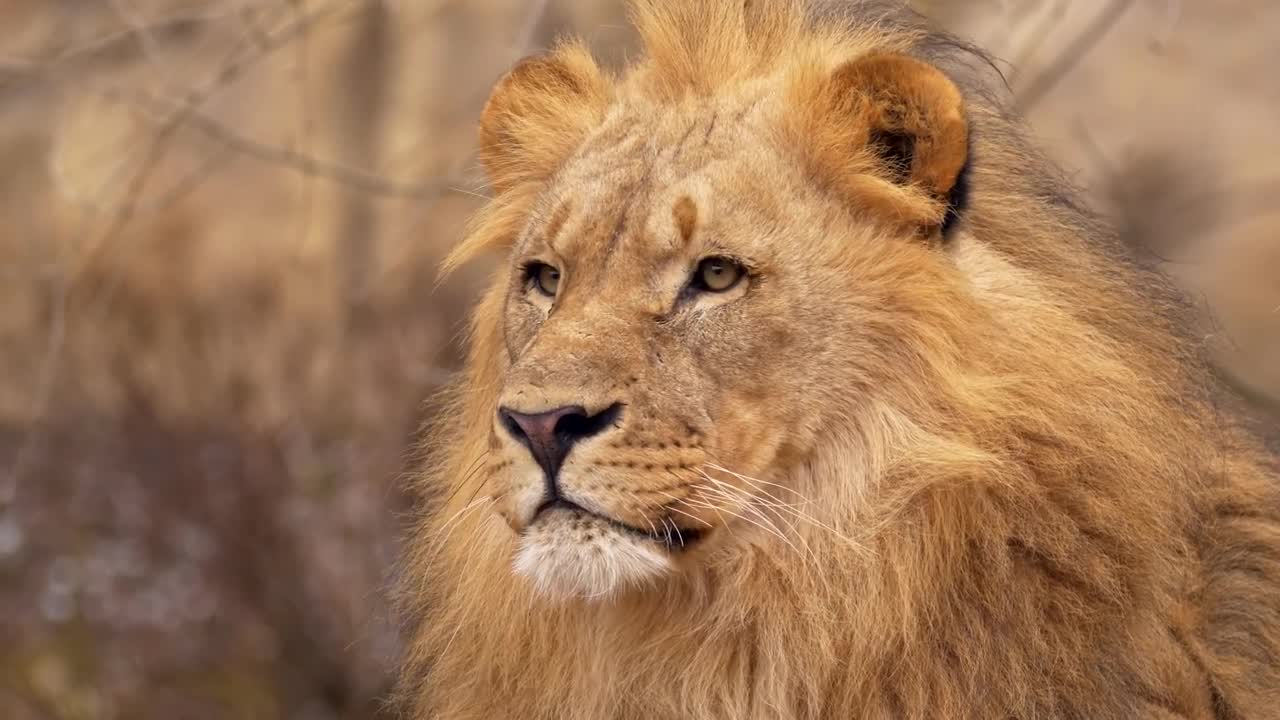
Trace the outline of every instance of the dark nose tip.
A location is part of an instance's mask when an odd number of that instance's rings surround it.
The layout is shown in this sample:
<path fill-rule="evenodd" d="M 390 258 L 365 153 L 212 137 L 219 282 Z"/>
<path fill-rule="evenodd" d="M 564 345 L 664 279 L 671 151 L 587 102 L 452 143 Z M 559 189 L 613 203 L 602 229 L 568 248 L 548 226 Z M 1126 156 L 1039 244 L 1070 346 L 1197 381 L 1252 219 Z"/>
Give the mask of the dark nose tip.
<path fill-rule="evenodd" d="M 616 421 L 621 412 L 621 404 L 616 403 L 603 411 L 591 416 L 582 406 L 566 406 L 543 412 L 533 413 L 522 413 L 504 407 L 499 409 L 499 418 L 502 424 L 512 436 L 526 446 L 549 479 L 553 480 L 574 444 L 602 432 Z"/>

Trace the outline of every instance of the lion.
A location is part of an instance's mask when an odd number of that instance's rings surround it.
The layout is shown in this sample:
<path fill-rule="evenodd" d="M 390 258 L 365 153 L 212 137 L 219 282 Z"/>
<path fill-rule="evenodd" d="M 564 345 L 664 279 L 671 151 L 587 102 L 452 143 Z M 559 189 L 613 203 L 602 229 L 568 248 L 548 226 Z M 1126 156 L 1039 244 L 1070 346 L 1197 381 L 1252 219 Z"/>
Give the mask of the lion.
<path fill-rule="evenodd" d="M 496 85 L 480 119 L 480 157 L 495 195 L 446 264 L 448 270 L 485 252 L 504 258 L 472 317 L 466 370 L 435 424 L 418 487 L 428 502 L 408 539 L 404 593 L 411 626 L 400 691 L 408 717 L 450 719 L 1161 718 L 1280 718 L 1280 494 L 1275 463 L 1224 404 L 1178 293 L 1081 206 L 1076 193 L 1028 142 L 983 54 L 890 2 L 634 0 L 632 10 L 644 53 L 613 75 L 574 40 L 521 62 Z"/>

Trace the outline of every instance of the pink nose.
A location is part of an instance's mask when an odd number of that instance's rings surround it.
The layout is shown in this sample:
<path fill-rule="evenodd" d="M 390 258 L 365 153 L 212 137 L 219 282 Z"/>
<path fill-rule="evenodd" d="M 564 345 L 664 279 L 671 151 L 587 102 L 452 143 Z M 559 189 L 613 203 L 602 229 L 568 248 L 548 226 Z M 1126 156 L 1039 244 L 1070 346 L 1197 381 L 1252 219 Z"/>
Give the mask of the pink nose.
<path fill-rule="evenodd" d="M 553 482 L 570 450 L 578 442 L 602 432 L 618 420 L 621 413 L 622 405 L 617 403 L 603 411 L 591 416 L 582 406 L 567 406 L 536 413 L 524 413 L 501 407 L 498 412 L 500 422 L 513 437 L 527 447 L 549 480 Z"/>

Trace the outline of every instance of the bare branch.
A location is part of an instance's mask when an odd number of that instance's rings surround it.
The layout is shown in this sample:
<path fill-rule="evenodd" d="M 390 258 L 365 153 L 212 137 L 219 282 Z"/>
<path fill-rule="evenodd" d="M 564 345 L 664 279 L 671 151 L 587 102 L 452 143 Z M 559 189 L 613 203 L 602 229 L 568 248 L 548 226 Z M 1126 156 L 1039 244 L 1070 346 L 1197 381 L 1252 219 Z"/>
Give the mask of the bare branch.
<path fill-rule="evenodd" d="M 124 42 L 140 42 L 145 35 L 155 39 L 167 32 L 184 29 L 193 25 L 214 23 L 227 19 L 233 14 L 233 10 L 221 9 L 217 11 L 192 12 L 188 11 L 179 11 L 157 18 L 133 23 L 124 28 L 106 33 L 86 42 L 66 48 L 47 58 L 0 57 L 0 71 L 12 74 L 29 75 L 55 71 L 60 66 L 82 57 L 109 52 Z"/>
<path fill-rule="evenodd" d="M 108 4 L 129 30 L 133 34 L 137 37 L 144 57 L 157 71 L 168 74 L 168 70 L 160 53 L 159 42 L 150 28 L 142 17 L 136 13 L 128 0 L 108 0 Z"/>
<path fill-rule="evenodd" d="M 35 391 L 37 400 L 36 415 L 41 416 L 46 412 L 49 399 L 61 365 L 61 350 L 66 340 L 66 308 L 68 297 L 65 277 L 54 281 L 60 285 L 54 293 L 54 303 L 51 310 L 50 327 L 44 351 L 44 358 L 36 383 Z M 19 446 L 7 472 L 0 480 L 0 509 L 10 506 L 16 499 L 20 486 L 20 481 L 40 444 L 38 432 L 39 417 L 31 423 L 22 442 Z"/>
<path fill-rule="evenodd" d="M 264 44 L 242 57 L 235 51 L 206 85 L 187 94 L 178 108 L 166 117 L 160 130 L 152 140 L 138 170 L 133 176 L 124 194 L 124 201 L 100 237 L 88 247 L 68 276 L 62 280 L 55 296 L 49 333 L 44 353 L 33 406 L 33 421 L 18 448 L 14 461 L 5 477 L 0 478 L 0 507 L 8 504 L 17 495 L 22 475 L 39 442 L 39 427 L 48 410 L 55 381 L 60 371 L 63 347 L 66 341 L 66 316 L 70 293 L 77 280 L 99 255 L 130 222 L 149 179 L 164 154 L 168 141 L 191 115 L 258 62 L 287 45 L 319 21 L 336 16 L 342 9 L 353 6 L 366 0 L 332 0 L 270 34 Z M 124 36 L 130 36 L 136 31 L 131 27 Z"/>
<path fill-rule="evenodd" d="M 1041 50 L 1044 43 L 1053 30 L 1061 23 L 1069 7 L 1069 0 L 1052 0 L 1048 11 L 1039 24 L 1033 28 L 1030 39 L 1025 42 L 1022 48 L 1015 56 L 1013 63 L 1014 80 L 1020 79 L 1021 72 L 1031 61 L 1034 56 Z"/>
<path fill-rule="evenodd" d="M 186 115 L 185 125 L 202 133 L 231 150 L 262 162 L 309 175 L 323 177 L 371 194 L 392 197 L 419 199 L 433 197 L 439 190 L 442 184 L 411 185 L 401 184 L 369 171 L 314 157 L 289 148 L 274 146 L 251 139 L 237 133 L 206 114 L 192 111 Z M 153 118 L 163 122 L 180 105 L 140 92 L 117 90 L 108 95 L 135 103 Z"/>
<path fill-rule="evenodd" d="M 296 80 L 298 111 L 298 124 L 295 144 L 303 154 L 309 154 L 315 137 L 314 106 L 311 88 L 311 55 L 313 47 L 310 32 L 304 32 L 295 47 L 297 62 L 294 68 Z M 298 225 L 299 247 L 310 247 L 314 224 L 316 189 L 315 177 L 303 174 L 299 176 L 299 196 Z M 264 35 L 258 23 L 254 21 L 254 17 L 246 17 L 246 24 L 253 26 L 261 44 Z M 290 11 L 296 16 L 301 13 L 302 6 L 300 1 L 289 2 Z"/>
<path fill-rule="evenodd" d="M 1158 30 L 1153 32 L 1150 46 L 1156 52 L 1163 52 L 1174 34 L 1182 18 L 1182 0 L 1167 0 L 1166 5 L 1164 22 Z"/>
<path fill-rule="evenodd" d="M 257 63 L 286 46 L 321 20 L 336 15 L 339 10 L 361 3 L 365 0 L 332 0 L 270 34 L 265 43 L 250 53 L 239 57 L 234 52 L 206 85 L 187 94 L 160 124 L 159 128 L 140 164 L 125 190 L 122 203 L 100 237 L 88 247 L 81 258 L 80 267 L 73 275 L 78 277 L 83 271 L 131 220 L 136 212 L 140 199 L 153 172 L 165 154 L 168 142 L 191 116 L 195 114 L 220 91 L 231 84 Z"/>
<path fill-rule="evenodd" d="M 32 72 L 39 67 L 40 63 L 35 60 L 17 57 L 0 57 L 0 72 L 5 72 L 13 74 L 24 74 Z"/>
<path fill-rule="evenodd" d="M 550 0 L 535 0 L 531 5 L 530 10 L 517 36 L 513 47 L 517 57 L 522 56 L 530 50 L 537 29 L 545 16 Z"/>
<path fill-rule="evenodd" d="M 1024 113 L 1028 111 L 1053 90 L 1109 32 L 1123 15 L 1133 4 L 1133 0 L 1111 0 L 1098 14 L 1039 75 L 1032 79 L 1022 91 L 1018 93 L 1017 109 Z"/>

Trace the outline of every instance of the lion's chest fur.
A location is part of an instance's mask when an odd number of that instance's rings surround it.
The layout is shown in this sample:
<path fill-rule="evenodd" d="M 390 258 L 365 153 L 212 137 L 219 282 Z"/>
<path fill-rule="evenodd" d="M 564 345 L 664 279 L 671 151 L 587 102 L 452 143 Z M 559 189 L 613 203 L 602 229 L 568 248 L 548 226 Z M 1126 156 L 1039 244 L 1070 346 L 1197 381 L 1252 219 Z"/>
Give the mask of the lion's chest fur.
<path fill-rule="evenodd" d="M 718 579 L 688 595 L 555 607 L 530 604 L 519 618 L 502 618 L 506 633 L 486 633 L 498 620 L 481 618 L 458 631 L 449 659 L 474 673 L 469 689 L 443 683 L 438 717 L 454 719 L 503 717 L 616 720 L 662 717 L 729 720 L 878 717 L 1141 717 L 1147 700 L 1133 689 L 1145 687 L 1190 718 L 1213 718 L 1206 681 L 1170 626 L 1173 608 L 1138 599 L 1130 609 L 1056 607 L 1025 584 L 994 575 L 956 584 L 943 577 L 913 580 L 936 588 L 937 597 L 901 595 L 903 555 L 890 566 L 833 567 L 824 582 L 803 578 L 763 558 L 737 576 Z M 969 574 L 968 562 L 990 562 L 990 558 L 954 558 Z"/>

